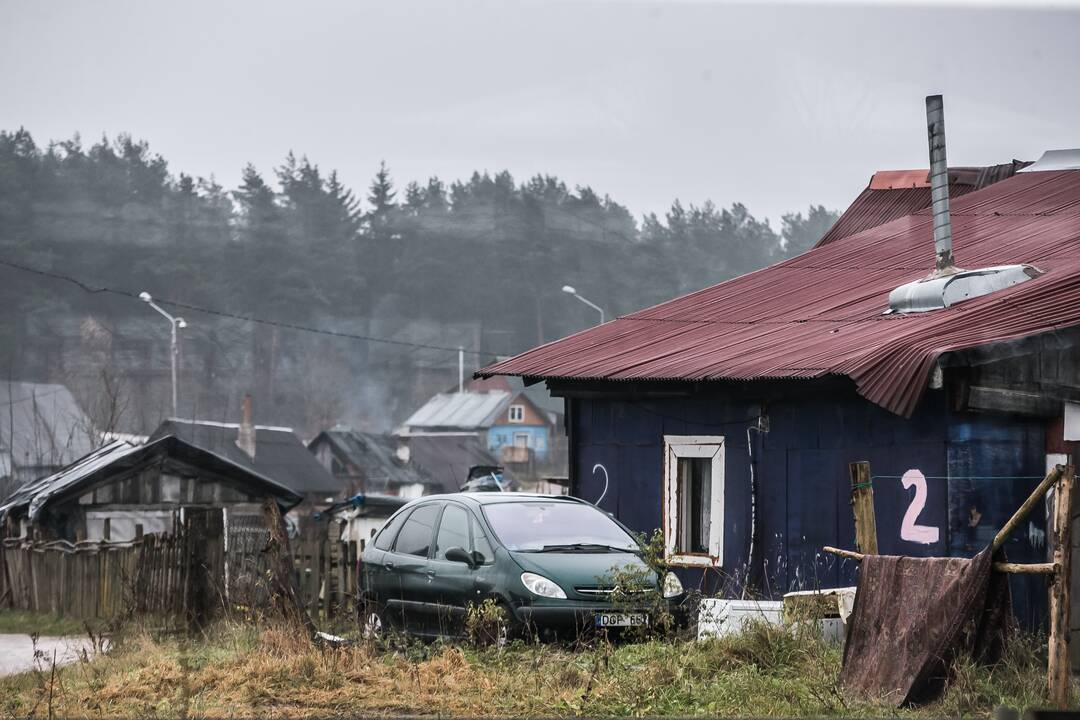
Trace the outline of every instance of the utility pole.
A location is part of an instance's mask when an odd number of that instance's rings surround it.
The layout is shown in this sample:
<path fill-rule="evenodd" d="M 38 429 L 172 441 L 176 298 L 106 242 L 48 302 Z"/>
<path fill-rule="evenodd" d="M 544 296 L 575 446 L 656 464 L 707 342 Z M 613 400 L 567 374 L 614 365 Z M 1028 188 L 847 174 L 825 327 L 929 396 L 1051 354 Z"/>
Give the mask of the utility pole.
<path fill-rule="evenodd" d="M 171 373 L 172 417 L 178 417 L 178 373 L 179 355 L 178 330 L 188 327 L 186 321 L 181 317 L 174 317 L 155 303 L 150 293 L 145 291 L 140 293 L 139 297 L 170 322 L 171 330 Z"/>

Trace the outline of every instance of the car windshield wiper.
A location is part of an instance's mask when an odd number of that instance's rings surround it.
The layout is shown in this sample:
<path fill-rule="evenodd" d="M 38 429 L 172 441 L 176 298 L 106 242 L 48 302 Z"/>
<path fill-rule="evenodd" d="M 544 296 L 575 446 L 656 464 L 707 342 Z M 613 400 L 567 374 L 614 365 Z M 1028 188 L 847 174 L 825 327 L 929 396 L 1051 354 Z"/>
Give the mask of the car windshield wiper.
<path fill-rule="evenodd" d="M 600 553 L 607 552 L 638 553 L 639 549 L 613 546 L 604 544 L 592 543 L 571 543 L 567 544 L 556 544 L 546 545 L 539 549 L 530 552 L 567 552 Z"/>

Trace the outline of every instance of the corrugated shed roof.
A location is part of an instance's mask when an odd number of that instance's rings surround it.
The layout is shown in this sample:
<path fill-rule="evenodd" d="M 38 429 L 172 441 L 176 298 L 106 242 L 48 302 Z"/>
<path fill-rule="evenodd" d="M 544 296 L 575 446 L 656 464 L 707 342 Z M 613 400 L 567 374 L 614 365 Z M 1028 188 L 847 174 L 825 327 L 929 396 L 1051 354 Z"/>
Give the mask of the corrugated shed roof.
<path fill-rule="evenodd" d="M 256 448 L 254 461 L 236 445 L 238 424 L 214 423 L 170 418 L 162 423 L 150 437 L 151 441 L 167 435 L 175 435 L 195 445 L 220 455 L 241 466 L 266 476 L 299 493 L 334 496 L 343 490 L 342 486 L 317 460 L 298 437 L 290 429 L 256 426 Z"/>
<path fill-rule="evenodd" d="M 943 353 L 1022 338 L 1080 324 L 1080 171 L 1024 173 L 952 200 L 953 245 L 958 264 L 969 269 L 1005 264 L 1032 263 L 1046 274 L 1007 289 L 933 312 L 885 316 L 889 292 L 899 285 L 926 276 L 933 265 L 932 216 L 928 209 L 813 249 L 795 258 L 604 324 L 483 369 L 479 375 L 508 374 L 546 378 L 625 380 L 644 379 L 707 380 L 711 379 L 812 378 L 833 375 L 850 377 L 864 397 L 904 417 L 913 412 L 936 360 Z"/>
<path fill-rule="evenodd" d="M 17 490 L 0 505 L 0 520 L 12 511 L 23 507 L 32 522 L 51 501 L 77 493 L 99 481 L 107 478 L 109 472 L 124 472 L 153 458 L 164 456 L 175 457 L 193 464 L 256 486 L 277 499 L 286 508 L 292 507 L 302 499 L 298 494 L 271 479 L 209 451 L 191 444 L 173 435 L 167 435 L 143 445 L 133 444 L 119 440 L 95 450 L 54 474 L 28 483 Z"/>
<path fill-rule="evenodd" d="M 488 452 L 475 435 L 423 435 L 408 437 L 411 461 L 425 468 L 442 488 L 442 492 L 450 493 L 457 492 L 466 480 L 469 468 L 474 465 L 499 465 L 498 461 Z"/>
<path fill-rule="evenodd" d="M 502 391 L 492 391 L 480 393 L 465 392 L 461 393 L 439 393 L 434 396 L 403 423 L 408 428 L 430 429 L 435 428 L 476 429 L 489 427 L 510 399 L 510 393 Z"/>
<path fill-rule="evenodd" d="M 872 176 L 867 188 L 863 191 L 818 242 L 820 246 L 914 213 L 929 207 L 931 203 L 931 194 L 928 169 L 914 170 L 878 171 Z M 1010 177 L 1016 172 L 1030 163 L 1015 160 L 1010 163 L 985 167 L 949 168 L 950 198 L 954 199 Z"/>
<path fill-rule="evenodd" d="M 343 459 L 356 468 L 366 481 L 387 482 L 392 485 L 429 484 L 434 482 L 429 473 L 412 462 L 406 463 L 401 461 L 396 452 L 398 446 L 402 441 L 392 436 L 361 432 L 351 429 L 332 428 L 323 432 L 313 440 L 309 447 L 313 446 L 322 439 L 329 443 Z"/>
<path fill-rule="evenodd" d="M 64 466 L 83 456 L 91 450 L 94 430 L 90 419 L 83 411 L 68 388 L 63 385 L 25 382 L 0 382 L 0 448 L 8 451 L 15 466 Z"/>

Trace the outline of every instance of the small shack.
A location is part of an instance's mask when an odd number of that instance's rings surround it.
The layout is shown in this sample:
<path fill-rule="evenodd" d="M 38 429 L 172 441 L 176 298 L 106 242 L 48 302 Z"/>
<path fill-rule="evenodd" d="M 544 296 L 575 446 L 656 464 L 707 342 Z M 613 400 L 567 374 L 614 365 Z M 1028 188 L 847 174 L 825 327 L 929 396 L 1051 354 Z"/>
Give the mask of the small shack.
<path fill-rule="evenodd" d="M 45 541 L 53 540 L 105 542 L 127 542 L 145 533 L 171 534 L 183 521 L 184 513 L 194 508 L 220 510 L 226 528 L 263 525 L 261 506 L 264 500 L 272 497 L 285 512 L 302 500 L 301 495 L 254 471 L 170 434 L 141 445 L 119 440 L 98 449 L 52 475 L 24 485 L 0 504 L 0 523 L 5 537 L 19 537 Z"/>
<path fill-rule="evenodd" d="M 368 494 L 375 493 L 411 497 L 442 492 L 442 487 L 432 477 L 430 473 L 411 459 L 410 452 L 405 440 L 389 435 L 357 431 L 347 426 L 339 425 L 318 434 L 308 445 L 308 449 L 349 494 L 362 493 Z"/>
<path fill-rule="evenodd" d="M 278 426 L 257 425 L 252 422 L 249 404 L 243 422 L 237 423 L 171 418 L 164 421 L 150 436 L 151 440 L 170 435 L 182 438 L 189 443 L 226 458 L 302 495 L 306 501 L 296 512 L 309 512 L 313 508 L 323 507 L 345 496 L 347 491 L 340 481 L 323 467 L 291 428 Z"/>

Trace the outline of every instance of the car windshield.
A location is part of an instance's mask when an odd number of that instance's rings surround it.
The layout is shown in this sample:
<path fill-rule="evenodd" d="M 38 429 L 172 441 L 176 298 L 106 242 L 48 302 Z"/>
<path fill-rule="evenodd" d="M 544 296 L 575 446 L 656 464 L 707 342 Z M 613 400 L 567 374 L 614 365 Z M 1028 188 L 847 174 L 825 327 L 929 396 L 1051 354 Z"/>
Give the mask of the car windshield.
<path fill-rule="evenodd" d="M 537 501 L 533 502 L 511 502 L 485 504 L 484 511 L 496 535 L 509 550 L 527 552 L 637 552 L 639 548 L 634 539 L 606 514 L 589 505 L 560 501 L 550 502 Z"/>

